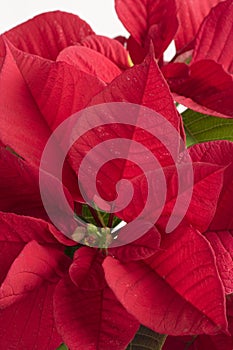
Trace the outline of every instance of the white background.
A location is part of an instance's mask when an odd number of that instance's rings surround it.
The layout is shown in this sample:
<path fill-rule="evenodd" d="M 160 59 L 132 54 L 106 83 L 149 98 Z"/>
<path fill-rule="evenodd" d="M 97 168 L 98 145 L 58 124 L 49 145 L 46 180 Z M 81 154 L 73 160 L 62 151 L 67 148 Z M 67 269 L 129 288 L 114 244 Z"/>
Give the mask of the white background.
<path fill-rule="evenodd" d="M 119 35 L 128 35 L 122 24 L 120 22 L 114 10 L 114 0 L 0 0 L 0 33 L 1 33 L 27 20 L 40 13 L 53 10 L 62 10 L 76 14 L 91 25 L 92 28 L 96 33 L 112 37 Z"/>

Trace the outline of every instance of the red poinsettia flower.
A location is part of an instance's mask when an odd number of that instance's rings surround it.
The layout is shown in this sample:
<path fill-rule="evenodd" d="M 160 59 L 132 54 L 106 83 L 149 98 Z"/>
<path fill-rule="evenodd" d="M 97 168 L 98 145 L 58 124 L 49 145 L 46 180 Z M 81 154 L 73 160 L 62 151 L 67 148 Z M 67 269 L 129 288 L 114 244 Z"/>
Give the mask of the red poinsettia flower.
<path fill-rule="evenodd" d="M 226 164 L 196 157 L 192 151 L 194 176 L 192 199 L 180 225 L 170 234 L 165 234 L 167 220 L 175 205 L 177 194 L 177 165 L 162 144 L 149 132 L 137 126 L 124 128 L 103 128 L 92 131 L 74 144 L 69 153 L 64 166 L 64 192 L 71 208 L 79 207 L 84 200 L 77 186 L 77 174 L 82 159 L 91 148 L 113 136 L 141 143 L 158 159 L 164 170 L 168 191 L 163 212 L 159 221 L 143 237 L 128 245 L 110 249 L 107 253 L 94 248 L 83 247 L 62 235 L 50 221 L 43 207 L 39 191 L 38 169 L 43 149 L 52 132 L 72 114 L 89 106 L 112 102 L 127 102 L 143 106 L 161 114 L 182 137 L 171 139 L 170 144 L 182 168 L 181 140 L 184 136 L 181 119 L 175 108 L 168 86 L 161 73 L 152 54 L 148 55 L 143 63 L 121 73 L 127 63 L 127 55 L 120 48 L 119 59 L 117 53 L 118 43 L 95 36 L 84 22 L 72 15 L 53 13 L 41 16 L 5 34 L 2 38 L 2 62 L 0 75 L 1 151 L 1 173 L 3 177 L 0 194 L 1 258 L 0 318 L 3 324 L 0 345 L 20 349 L 39 347 L 50 350 L 64 341 L 70 349 L 124 349 L 131 340 L 141 323 L 158 332 L 173 335 L 205 334 L 214 335 L 227 332 L 227 326 L 225 294 L 229 292 L 231 285 L 227 284 L 218 241 L 207 231 L 218 219 L 217 202 L 222 195 L 227 208 L 228 175 Z M 132 204 L 117 213 L 122 220 L 130 223 L 137 215 L 146 200 L 145 179 L 139 167 L 121 160 L 110 163 L 98 173 L 100 191 L 107 199 L 112 198 L 117 181 L 123 178 L 131 180 L 135 191 Z M 57 189 L 59 180 L 47 172 L 48 194 L 57 210 L 64 214 Z M 66 246 L 76 251 L 72 260 L 63 253 Z M 144 154 L 138 154 L 138 165 L 148 162 Z M 147 119 L 151 130 L 160 128 L 152 120 Z M 185 202 L 188 188 L 179 195 Z M 148 220 L 156 209 L 156 205 L 147 216 Z M 77 42 L 84 45 L 66 47 Z M 58 153 L 62 148 L 62 142 L 58 143 Z"/>

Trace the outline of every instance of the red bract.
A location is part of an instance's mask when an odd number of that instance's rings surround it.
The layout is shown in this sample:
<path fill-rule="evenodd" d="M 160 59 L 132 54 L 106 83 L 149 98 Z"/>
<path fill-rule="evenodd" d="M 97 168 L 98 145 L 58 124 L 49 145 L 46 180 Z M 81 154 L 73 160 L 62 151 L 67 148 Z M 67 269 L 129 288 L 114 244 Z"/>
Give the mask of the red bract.
<path fill-rule="evenodd" d="M 202 1 L 198 0 L 194 2 L 190 0 L 185 1 L 179 0 L 166 1 L 162 0 L 150 1 L 152 0 L 139 0 L 135 1 L 127 0 L 115 0 L 115 5 L 118 16 L 131 35 L 127 42 L 128 49 L 135 64 L 141 62 L 148 52 L 151 40 L 154 45 L 156 58 L 161 58 L 165 50 L 173 39 L 175 39 L 177 53 L 184 52 L 193 48 L 194 39 L 203 19 L 207 16 L 211 8 L 217 4 L 222 0 L 206 0 Z"/>
<path fill-rule="evenodd" d="M 160 58 L 176 33 L 178 26 L 178 22 L 176 14 L 176 5 L 175 0 L 165 0 L 161 1 L 141 0 L 134 1 L 130 0 L 116 0 L 115 2 L 117 14 L 124 25 L 131 35 L 131 36 L 128 42 L 128 48 L 134 63 L 140 63 L 143 59 L 149 50 L 150 42 L 151 40 L 154 45 L 156 58 Z"/>
<path fill-rule="evenodd" d="M 184 2 L 179 0 L 169 1 L 169 4 L 164 1 L 139 0 L 136 2 L 115 0 L 116 8 L 119 17 L 131 35 L 127 43 L 130 54 L 135 64 L 142 61 L 149 51 L 149 43 L 153 42 L 155 50 L 155 56 L 159 59 L 159 63 L 173 93 L 176 101 L 199 112 L 222 117 L 232 117 L 233 113 L 232 99 L 229 97 L 233 95 L 231 45 L 232 27 L 232 0 L 223 1 L 219 0 L 191 1 Z M 171 64 L 163 61 L 163 52 L 174 37 L 176 48 L 176 55 Z M 192 59 L 190 66 L 185 63 Z"/>
<path fill-rule="evenodd" d="M 180 0 L 176 0 L 177 10 L 177 14 L 179 22 L 179 27 L 177 32 L 175 36 L 175 42 L 177 51 L 186 51 L 192 47 L 194 39 L 203 20 L 208 14 L 211 8 L 218 4 L 221 0 L 207 0 L 199 1 L 201 0 L 194 1 L 190 0 L 184 1 Z"/>
<path fill-rule="evenodd" d="M 61 50 L 68 46 L 77 44 L 87 36 L 95 33 L 85 21 L 81 20 L 78 16 L 68 13 L 57 11 L 53 12 L 50 12 L 39 15 L 32 19 L 12 29 L 4 34 L 12 44 L 23 51 L 38 55 L 48 59 L 55 60 Z"/>
<path fill-rule="evenodd" d="M 210 242 L 215 252 L 216 256 L 218 269 L 224 285 L 226 294 L 231 294 L 233 291 L 233 222 L 233 213 L 231 204 L 233 192 L 233 182 L 232 159 L 233 144 L 226 141 L 219 141 L 217 142 L 206 143 L 194 146 L 190 150 L 190 154 L 195 161 L 207 161 L 215 164 L 224 165 L 226 168 L 224 173 L 223 186 L 218 200 L 216 212 L 212 220 L 205 233 L 205 235 Z"/>
<path fill-rule="evenodd" d="M 205 239 L 196 230 L 185 227 L 164 238 L 161 247 L 161 251 L 143 262 L 137 263 L 130 263 L 123 265 L 111 258 L 107 258 L 104 263 L 107 282 L 113 290 L 118 298 L 130 313 L 131 313 L 142 323 L 160 333 L 177 335 L 181 333 L 184 334 L 198 334 L 202 333 L 217 334 L 221 330 L 226 330 L 225 306 L 223 288 L 218 276 L 213 253 Z M 205 299 L 206 291 L 210 299 Z M 191 263 L 187 265 L 187 258 Z M 216 301 L 209 302 L 212 298 Z M 192 256 L 192 262 L 188 259 Z"/>
<path fill-rule="evenodd" d="M 128 53 L 120 43 L 116 40 L 111 39 L 107 37 L 99 35 L 90 35 L 85 38 L 81 43 L 84 47 L 87 47 L 96 51 L 100 53 L 105 56 L 122 69 L 126 69 L 130 67 L 130 62 Z"/>
<path fill-rule="evenodd" d="M 121 70 L 113 63 L 107 58 L 98 52 L 93 50 L 86 47 L 78 46 L 70 47 L 63 50 L 57 57 L 57 61 L 66 62 L 80 69 L 85 72 L 96 76 L 101 79 L 105 82 L 109 83 L 121 73 Z"/>
<path fill-rule="evenodd" d="M 7 174 L 7 178 L 1 179 L 1 194 L 5 194 L 2 190 L 9 185 L 14 195 L 4 196 L 7 202 L 1 201 L 0 209 L 10 211 L 6 213 L 1 211 L 0 218 L 0 244 L 1 256 L 0 260 L 1 272 L 0 303 L 1 310 L 0 314 L 1 326 L 0 332 L 1 338 L 1 347 L 10 348 L 32 348 L 36 345 L 48 350 L 59 345 L 61 339 L 56 330 L 53 315 L 52 297 L 55 286 L 68 267 L 69 259 L 64 255 L 62 247 L 55 238 L 56 234 L 61 235 L 52 225 L 42 219 L 33 218 L 32 215 L 44 216 L 39 194 L 38 184 L 32 168 L 5 150 L 1 149 L 1 174 Z M 14 210 L 20 214 L 13 214 Z"/>
<path fill-rule="evenodd" d="M 187 350 L 185 349 L 194 350 L 212 349 L 215 350 L 222 350 L 223 348 L 227 350 L 231 350 L 233 346 L 233 324 L 232 301 L 232 296 L 227 299 L 227 312 L 230 334 L 231 332 L 231 336 L 224 335 L 208 336 L 204 335 L 200 335 L 196 337 L 192 336 L 186 337 L 168 337 L 163 347 L 164 350 Z"/>
<path fill-rule="evenodd" d="M 231 24 L 233 16 L 233 10 L 232 1 L 228 0 L 222 2 L 212 9 L 201 25 L 196 37 L 194 49 L 192 54 L 193 58 L 189 67 L 184 63 L 173 63 L 163 67 L 163 72 L 174 94 L 175 100 L 199 112 L 222 117 L 233 117 L 233 107 L 231 98 L 233 91 L 231 46 L 232 28 Z"/>

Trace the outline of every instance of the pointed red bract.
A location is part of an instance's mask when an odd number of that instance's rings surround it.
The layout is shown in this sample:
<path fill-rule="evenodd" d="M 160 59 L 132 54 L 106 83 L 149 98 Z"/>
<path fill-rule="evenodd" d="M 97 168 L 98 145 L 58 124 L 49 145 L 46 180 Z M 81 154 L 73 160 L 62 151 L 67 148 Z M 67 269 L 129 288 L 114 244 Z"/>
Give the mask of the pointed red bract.
<path fill-rule="evenodd" d="M 39 165 L 39 161 L 45 144 L 50 134 L 49 129 L 36 105 L 33 100 L 29 90 L 20 72 L 8 47 L 6 48 L 6 55 L 0 74 L 0 109 L 1 119 L 0 138 L 2 143 L 9 146 L 17 153 L 27 160 L 34 164 Z"/>
<path fill-rule="evenodd" d="M 117 65 L 120 69 L 126 69 L 130 67 L 129 57 L 129 53 L 128 52 L 120 42 L 114 39 L 111 39 L 107 37 L 99 35 L 91 35 L 82 40 L 81 45 L 85 46 L 98 52 L 105 56 L 111 61 Z"/>
<path fill-rule="evenodd" d="M 38 173 L 36 168 L 19 158 L 8 150 L 0 146 L 0 171 L 1 175 L 0 190 L 0 211 L 11 212 L 23 215 L 29 215 L 43 218 L 47 217 L 40 197 L 38 178 Z"/>
<path fill-rule="evenodd" d="M 109 83 L 116 77 L 121 74 L 121 70 L 112 62 L 106 57 L 100 53 L 91 49 L 87 47 L 79 46 L 73 46 L 65 49 L 61 51 L 57 58 L 57 62 L 62 61 L 74 66 L 86 73 L 93 75 L 97 77 L 107 83 Z"/>
<path fill-rule="evenodd" d="M 222 281 L 225 288 L 225 294 L 233 294 L 233 231 L 219 231 L 213 232 L 209 231 L 205 233 L 205 236 L 209 241 L 215 253 L 216 257 L 216 261 L 219 273 Z"/>
<path fill-rule="evenodd" d="M 62 122 L 76 112 L 86 107 L 91 98 L 101 91 L 104 88 L 105 84 L 96 77 L 84 72 L 76 67 L 66 63 L 67 62 L 54 62 L 32 55 L 24 53 L 11 46 L 14 57 L 21 73 L 25 80 L 27 85 L 47 124 L 52 131 Z"/>
<path fill-rule="evenodd" d="M 61 336 L 57 333 L 53 313 L 53 305 L 52 300 L 54 292 L 54 284 L 45 281 L 42 286 L 31 293 L 25 298 L 11 306 L 5 309 L 0 311 L 0 321 L 1 325 L 0 330 L 0 345 L 1 349 L 23 350 L 28 349 L 37 349 L 35 348 L 46 350 L 56 349 L 62 342 Z"/>
<path fill-rule="evenodd" d="M 152 109 L 162 115 L 178 130 L 179 130 L 181 119 L 177 112 L 168 86 L 157 65 L 152 52 L 146 57 L 144 62 L 140 65 L 135 66 L 125 72 L 115 80 L 99 94 L 92 99 L 91 103 L 92 105 L 106 102 L 121 102 L 126 101 L 132 103 L 139 104 Z"/>
<path fill-rule="evenodd" d="M 200 335 L 196 337 L 191 336 L 187 337 L 167 337 L 166 341 L 163 347 L 164 350 L 201 350 L 205 349 L 218 350 L 232 350 L 233 346 L 233 315 L 232 308 L 233 304 L 232 302 L 233 298 L 230 295 L 227 299 L 227 312 L 228 320 L 230 335 L 221 334 L 214 336 Z"/>
<path fill-rule="evenodd" d="M 195 62 L 189 67 L 183 63 L 176 63 L 175 66 L 165 66 L 162 70 L 174 95 L 174 99 L 185 106 L 201 113 L 228 118 L 233 116 L 233 102 L 231 97 L 233 93 L 233 83 L 232 78 L 223 68 L 220 64 L 212 60 L 200 60 L 202 61 Z"/>
<path fill-rule="evenodd" d="M 184 1 L 182 0 L 176 0 L 177 8 L 177 12 L 179 23 L 179 28 L 176 34 L 175 39 L 176 47 L 178 51 L 182 49 L 187 46 L 194 39 L 197 32 L 202 21 L 208 14 L 211 8 L 217 4 L 222 0 L 195 0 L 197 1 L 189 0 Z"/>
<path fill-rule="evenodd" d="M 190 203 L 188 207 L 185 211 L 182 205 L 176 210 L 176 216 L 189 223 L 202 232 L 208 228 L 214 216 L 222 187 L 224 168 L 217 165 L 196 162 L 190 167 L 185 164 L 175 164 L 177 166 L 163 167 L 163 171 L 166 179 L 166 188 L 161 189 L 156 170 L 153 177 L 157 180 L 153 185 L 151 191 L 155 194 L 152 209 L 145 214 L 148 221 L 154 218 L 156 213 L 163 209 L 161 215 L 156 223 L 163 232 L 171 215 L 175 215 L 173 211 L 178 195 L 178 188 L 177 167 L 182 175 L 182 180 L 185 184 L 179 194 L 180 202 L 185 203 L 190 197 Z M 144 206 L 147 199 L 148 184 L 146 177 L 142 175 L 130 179 L 134 187 L 134 198 L 130 204 L 119 213 L 117 215 L 123 220 L 128 222 L 133 220 L 140 213 Z M 167 199 L 162 209 L 161 204 L 160 197 L 164 190 Z M 193 171 L 194 178 L 191 176 Z M 191 188 L 192 193 L 189 192 Z"/>
<path fill-rule="evenodd" d="M 225 166 L 224 171 L 223 186 L 218 199 L 215 215 L 206 229 L 205 235 L 210 242 L 216 256 L 218 269 L 224 285 L 226 293 L 229 294 L 233 292 L 233 257 L 232 253 L 233 249 L 233 240 L 232 236 L 233 222 L 232 207 L 233 183 L 233 160 L 232 156 L 233 146 L 232 142 L 221 140 L 223 141 L 217 141 L 199 144 L 190 148 L 190 155 L 194 161 L 206 161 L 210 163 Z"/>
<path fill-rule="evenodd" d="M 124 350 L 133 337 L 139 327 L 139 323 L 123 307 L 116 298 L 110 288 L 106 287 L 102 290 L 84 291 L 78 288 L 67 278 L 61 281 L 57 286 L 54 299 L 54 308 L 56 324 L 58 330 L 67 346 L 72 350 L 88 349 L 91 350 L 109 350 L 110 348 L 116 350 Z"/>
<path fill-rule="evenodd" d="M 209 226 L 214 216 L 217 206 L 222 187 L 224 174 L 224 170 L 221 166 L 205 163 L 200 163 L 196 162 L 192 164 L 193 172 L 193 183 L 189 167 L 185 166 L 182 172 L 183 178 L 186 184 L 185 189 L 180 195 L 184 203 L 190 194 L 189 192 L 190 186 L 192 189 L 192 195 L 189 206 L 184 214 L 182 205 L 176 213 L 176 214 L 184 217 L 183 221 L 186 221 L 201 232 L 205 231 Z M 177 180 L 174 166 L 166 169 L 164 169 L 167 179 L 167 199 L 161 219 L 157 221 L 160 227 L 165 227 L 165 221 L 163 216 L 168 217 L 173 214 L 172 210 L 177 199 Z"/>
<path fill-rule="evenodd" d="M 79 248 L 76 252 L 74 256 L 74 260 L 70 267 L 69 271 L 71 279 L 76 286 L 80 289 L 89 291 L 98 290 L 102 290 L 106 286 L 106 282 L 104 276 L 104 272 L 102 267 L 102 263 L 105 257 L 97 250 L 92 248 L 87 247 Z"/>
<path fill-rule="evenodd" d="M 112 156 L 110 146 L 90 160 L 89 164 L 93 166 L 105 164 L 98 173 L 98 190 L 102 197 L 112 201 L 116 193 L 116 183 L 123 178 L 130 180 L 135 177 L 141 175 L 143 171 L 138 167 L 145 165 L 148 171 L 154 171 L 154 164 L 148 158 L 147 152 L 152 153 L 159 161 L 164 166 L 174 164 L 171 156 L 164 144 L 152 135 L 160 135 L 162 139 L 165 139 L 169 145 L 169 151 L 173 153 L 175 159 L 178 155 L 180 143 L 179 132 L 181 121 L 179 114 L 177 112 L 168 87 L 158 68 L 153 56 L 150 54 L 143 63 L 128 70 L 118 77 L 106 88 L 92 99 L 91 106 L 112 102 L 126 102 L 144 106 L 152 109 L 151 116 L 148 116 L 147 127 L 151 133 L 147 132 L 138 125 L 136 119 L 133 125 L 119 124 L 103 125 L 104 114 L 98 113 L 95 114 L 95 122 L 102 124 L 101 128 L 94 128 L 80 138 L 78 142 L 72 147 L 69 153 L 69 161 L 73 169 L 78 173 L 81 162 L 86 154 L 97 145 L 107 140 L 124 138 L 130 141 L 136 141 L 144 146 L 145 151 L 136 151 L 137 157 L 135 162 L 131 161 L 125 156 L 121 159 L 113 159 L 117 157 Z M 105 104 L 103 108 L 106 112 L 112 116 L 116 115 L 116 119 L 122 111 L 121 104 L 112 110 L 110 105 Z M 177 130 L 177 132 L 171 128 L 165 135 L 163 130 L 167 129 L 167 121 Z M 113 161 L 107 162 L 103 161 L 108 153 Z M 153 116 L 153 110 L 161 114 L 160 120 L 156 120 L 156 112 Z M 90 198 L 89 188 L 85 188 L 87 198 Z M 141 114 L 139 105 L 137 113 Z M 140 197 L 134 199 L 140 201 Z M 146 191 L 143 196 L 145 199 Z"/>
<path fill-rule="evenodd" d="M 210 142 L 195 145 L 189 149 L 190 155 L 193 161 L 202 162 L 206 162 L 219 165 L 225 167 L 224 174 L 223 182 L 223 186 L 220 194 L 216 211 L 215 215 L 210 225 L 209 229 L 212 231 L 218 230 L 222 231 L 230 229 L 233 229 L 233 211 L 232 207 L 233 185 L 233 142 L 222 140 Z"/>
<path fill-rule="evenodd" d="M 37 168 L 27 163 L 10 152 L 10 151 L 0 147 L 0 170 L 1 174 L 0 191 L 0 211 L 13 213 L 25 216 L 24 217 L 16 216 L 7 213 L 4 220 L 2 215 L 3 222 L 8 223 L 8 226 L 14 228 L 15 224 L 19 230 L 18 226 L 27 227 L 27 221 L 32 230 L 38 228 L 38 230 L 46 230 L 55 236 L 58 241 L 69 246 L 70 245 L 75 245 L 76 243 L 67 238 L 52 225 L 48 223 L 50 221 L 45 211 L 43 203 L 41 199 L 39 184 L 39 176 Z M 65 220 L 69 219 L 67 211 L 64 206 L 57 188 L 60 184 L 58 180 L 46 173 L 46 183 L 44 186 L 44 192 L 46 189 L 47 197 L 47 204 L 53 207 L 56 212 L 60 222 L 68 222 Z M 67 188 L 63 186 L 63 190 L 70 206 L 73 210 L 73 200 Z M 33 218 L 39 218 L 44 220 L 37 220 Z"/>
<path fill-rule="evenodd" d="M 58 235 L 59 233 L 53 225 L 43 220 L 36 218 L 28 216 L 18 215 L 11 213 L 5 213 L 0 211 L 0 242 L 19 243 L 26 243 L 35 240 L 40 243 L 47 243 L 55 245 L 58 245 L 58 243 L 54 236 Z"/>
<path fill-rule="evenodd" d="M 69 13 L 58 11 L 49 12 L 39 15 L 28 21 L 12 29 L 4 34 L 10 41 L 14 45 L 19 49 L 48 59 L 55 60 L 60 51 L 66 47 L 81 42 L 85 37 L 94 33 L 90 26 L 84 21 L 77 16 Z"/>
<path fill-rule="evenodd" d="M 148 52 L 151 39 L 154 45 L 156 58 L 160 57 L 171 41 L 176 32 L 178 25 L 176 14 L 176 5 L 175 0 L 155 0 L 157 1 L 149 0 L 115 0 L 116 11 L 120 19 L 126 28 L 139 45 L 147 50 L 145 54 Z M 133 59 L 134 52 L 130 50 L 130 53 Z"/>
<path fill-rule="evenodd" d="M 39 165 L 42 153 L 45 145 L 50 135 L 51 131 L 55 127 L 74 112 L 85 107 L 93 95 L 101 90 L 104 85 L 100 80 L 81 71 L 65 63 L 57 63 L 24 53 L 7 44 L 7 53 L 2 70 L 0 74 L 0 92 L 2 91 L 0 102 L 0 110 L 3 116 L 0 137 L 2 143 L 8 145 L 17 153 L 32 164 Z M 77 179 L 66 160 L 63 168 L 64 178 L 64 183 L 70 190 L 75 199 L 81 200 L 81 196 L 77 184 Z M 61 103 L 61 99 L 65 99 L 66 103 Z M 57 143 L 58 150 L 62 146 Z M 12 76 L 8 74 L 12 71 Z M 79 83 L 81 78 L 82 84 Z M 39 113 L 38 106 L 41 110 Z M 46 98 L 49 94 L 50 98 Z M 12 56 L 13 51 L 14 60 Z"/>
<path fill-rule="evenodd" d="M 223 289 L 217 270 L 213 253 L 207 241 L 197 232 L 190 228 L 182 228 L 165 237 L 160 251 L 144 263 L 130 263 L 124 265 L 108 256 L 103 264 L 105 271 L 107 282 L 126 309 L 131 313 L 143 324 L 160 333 L 177 335 L 206 333 L 215 334 L 226 330 L 227 326 L 225 311 L 225 303 Z"/>
<path fill-rule="evenodd" d="M 205 19 L 201 26 L 196 39 L 196 42 L 193 54 L 193 62 L 199 61 L 203 59 L 210 59 L 222 65 L 225 70 L 232 74 L 233 72 L 232 44 L 233 38 L 232 24 L 233 18 L 233 4 L 231 0 L 223 1 L 219 5 L 212 9 L 210 13 Z"/>
<path fill-rule="evenodd" d="M 116 258 L 122 262 L 126 262 L 137 260 L 142 260 L 152 256 L 155 252 L 159 250 L 160 242 L 160 234 L 157 229 L 154 227 L 144 235 L 138 239 L 129 244 L 124 245 L 114 248 L 108 250 L 109 254 Z M 118 236 L 118 241 L 122 239 L 124 243 L 124 237 L 125 236 L 121 237 L 121 231 Z"/>
<path fill-rule="evenodd" d="M 49 247 L 44 247 L 40 245 L 35 241 L 30 241 L 23 249 L 19 255 L 14 261 L 9 270 L 0 288 L 0 307 L 5 308 L 24 298 L 33 291 L 41 286 L 43 282 L 56 283 L 61 278 L 68 266 L 69 259 L 63 253 L 56 249 Z"/>

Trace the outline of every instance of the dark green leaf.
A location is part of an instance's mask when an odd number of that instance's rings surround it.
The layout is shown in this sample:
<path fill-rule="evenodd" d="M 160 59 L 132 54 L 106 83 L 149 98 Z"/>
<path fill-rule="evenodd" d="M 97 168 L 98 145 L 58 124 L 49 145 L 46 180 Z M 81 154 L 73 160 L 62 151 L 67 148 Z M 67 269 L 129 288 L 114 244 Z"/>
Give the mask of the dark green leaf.
<path fill-rule="evenodd" d="M 88 205 L 83 205 L 82 208 L 82 218 L 87 222 L 96 225 L 96 222 L 92 214 Z M 102 221 L 104 222 L 105 226 L 108 226 L 109 218 L 110 214 L 106 212 L 104 212 L 100 210 L 96 210 L 96 215 L 100 217 L 101 217 Z M 112 223 L 112 227 L 114 227 L 120 223 L 121 221 L 122 220 L 115 216 L 114 215 Z"/>
<path fill-rule="evenodd" d="M 184 123 L 187 139 L 187 147 L 197 143 L 215 140 L 228 140 L 233 141 L 233 118 L 223 118 L 206 115 L 196 112 L 189 109 L 182 113 L 182 116 Z"/>
<path fill-rule="evenodd" d="M 68 350 L 68 349 L 65 344 L 61 344 L 56 350 Z"/>
<path fill-rule="evenodd" d="M 133 340 L 128 346 L 126 350 L 161 350 L 166 338 L 166 335 L 159 334 L 141 325 Z"/>

